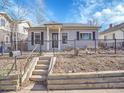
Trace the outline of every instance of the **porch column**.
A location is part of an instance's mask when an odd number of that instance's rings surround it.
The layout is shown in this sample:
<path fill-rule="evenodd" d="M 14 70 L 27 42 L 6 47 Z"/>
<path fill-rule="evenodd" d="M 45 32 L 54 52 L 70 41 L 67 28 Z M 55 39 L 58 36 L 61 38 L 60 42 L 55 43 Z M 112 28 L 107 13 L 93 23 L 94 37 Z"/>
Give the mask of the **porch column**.
<path fill-rule="evenodd" d="M 47 27 L 47 51 L 49 51 L 49 27 Z"/>
<path fill-rule="evenodd" d="M 61 36 L 60 30 L 62 29 L 59 27 L 58 36 L 58 50 L 61 50 L 61 41 L 59 40 L 61 40 L 60 36 Z"/>

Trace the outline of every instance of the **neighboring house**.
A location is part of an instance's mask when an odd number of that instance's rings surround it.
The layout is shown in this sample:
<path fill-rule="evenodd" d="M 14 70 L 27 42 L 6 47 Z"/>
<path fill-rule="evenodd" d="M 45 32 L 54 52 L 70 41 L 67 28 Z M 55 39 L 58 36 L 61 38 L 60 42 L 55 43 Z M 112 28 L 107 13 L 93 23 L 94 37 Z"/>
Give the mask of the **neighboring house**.
<path fill-rule="evenodd" d="M 24 41 L 28 39 L 28 29 L 30 26 L 30 25 L 29 21 L 20 20 L 22 21 L 14 22 L 13 23 L 12 31 L 13 37 L 13 41 Z"/>
<path fill-rule="evenodd" d="M 27 40 L 28 36 L 28 28 L 30 27 L 30 23 L 27 21 L 22 20 L 16 21 L 13 19 L 8 15 L 4 12 L 0 12 L 0 42 L 3 42 L 5 50 L 7 50 L 10 46 L 11 48 L 12 42 L 17 41 L 23 41 Z M 1 43 L 0 45 L 1 47 Z"/>
<path fill-rule="evenodd" d="M 75 48 L 73 47 L 80 48 L 93 48 L 97 46 L 94 44 L 98 44 L 94 41 L 97 39 L 98 39 L 98 31 L 99 27 L 97 26 L 90 25 L 86 25 L 79 23 L 60 23 L 50 22 L 52 23 L 47 23 L 40 26 L 31 27 L 29 28 L 28 41 L 30 41 L 28 45 L 28 49 L 31 50 L 37 45 L 39 45 L 38 51 L 40 49 L 40 45 L 41 45 L 42 51 L 52 51 L 53 49 L 58 50 L 63 50 L 67 48 Z"/>
<path fill-rule="evenodd" d="M 100 32 L 99 34 L 99 38 L 102 39 L 106 40 L 107 39 L 124 39 L 124 23 L 121 23 L 121 24 L 113 26 L 112 25 L 111 23 L 109 27 L 109 28 L 104 31 Z"/>
<path fill-rule="evenodd" d="M 7 48 L 11 46 L 10 42 L 11 38 L 11 27 L 12 19 L 5 13 L 1 12 L 0 15 L 0 52 L 3 51 L 7 51 L 9 49 Z M 3 49 L 2 47 L 4 47 L 4 50 Z"/>
<path fill-rule="evenodd" d="M 100 39 L 104 42 L 105 42 L 107 46 L 112 46 L 110 47 L 115 46 L 115 43 L 118 43 L 116 44 L 118 47 L 122 47 L 124 45 L 123 41 L 124 43 L 124 23 L 121 23 L 121 24 L 113 26 L 111 23 L 109 26 L 109 28 L 104 31 L 100 32 L 99 35 L 99 39 Z M 116 42 L 115 40 L 116 38 Z"/>
<path fill-rule="evenodd" d="M 11 25 L 12 19 L 5 13 L 0 13 L 0 42 L 5 41 L 3 42 L 9 43 L 10 41 L 11 29 Z"/>

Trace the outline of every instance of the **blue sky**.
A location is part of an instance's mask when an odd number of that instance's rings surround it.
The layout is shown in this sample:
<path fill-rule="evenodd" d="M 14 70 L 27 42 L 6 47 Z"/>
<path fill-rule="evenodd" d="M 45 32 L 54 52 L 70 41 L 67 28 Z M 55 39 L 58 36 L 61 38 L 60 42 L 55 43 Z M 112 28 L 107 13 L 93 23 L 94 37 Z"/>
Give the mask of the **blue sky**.
<path fill-rule="evenodd" d="M 110 23 L 117 24 L 123 22 L 124 22 L 124 0 L 13 0 L 11 0 L 9 1 L 15 4 L 10 8 L 3 11 L 6 11 L 12 15 L 13 17 L 12 13 L 9 12 L 14 11 L 15 11 L 16 15 L 17 10 L 17 6 L 19 3 L 20 8 L 21 6 L 20 13 L 24 14 L 23 13 L 24 10 L 28 12 L 28 13 L 25 18 L 32 21 L 34 24 L 38 22 L 39 23 L 45 22 L 48 21 L 65 22 L 70 22 L 85 23 L 92 22 L 95 24 L 97 24 L 103 27 L 103 29 L 107 28 Z M 36 17 L 39 15 L 41 17 Z M 17 5 L 17 1 L 18 1 L 18 3 Z"/>

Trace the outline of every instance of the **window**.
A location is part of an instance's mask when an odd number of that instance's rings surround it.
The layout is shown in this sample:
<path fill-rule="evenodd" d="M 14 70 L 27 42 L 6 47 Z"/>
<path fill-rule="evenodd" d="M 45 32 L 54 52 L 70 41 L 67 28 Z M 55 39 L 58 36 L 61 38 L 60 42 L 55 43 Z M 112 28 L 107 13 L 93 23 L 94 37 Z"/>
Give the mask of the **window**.
<path fill-rule="evenodd" d="M 63 44 L 67 44 L 68 36 L 68 34 L 66 33 L 62 33 L 62 42 Z"/>
<path fill-rule="evenodd" d="M 35 33 L 35 44 L 40 44 L 40 33 Z"/>
<path fill-rule="evenodd" d="M 108 39 L 107 38 L 107 36 L 104 36 L 104 40 Z"/>
<path fill-rule="evenodd" d="M 8 43 L 9 43 L 9 37 L 7 35 L 5 38 L 5 42 Z"/>
<path fill-rule="evenodd" d="M 91 39 L 91 33 L 80 33 L 80 39 L 82 40 L 86 40 L 89 39 L 87 40 Z"/>
<path fill-rule="evenodd" d="M 113 33 L 113 39 L 117 39 L 115 37 L 115 33 Z"/>
<path fill-rule="evenodd" d="M 3 19 L 1 19 L 1 26 L 5 26 L 5 20 Z"/>

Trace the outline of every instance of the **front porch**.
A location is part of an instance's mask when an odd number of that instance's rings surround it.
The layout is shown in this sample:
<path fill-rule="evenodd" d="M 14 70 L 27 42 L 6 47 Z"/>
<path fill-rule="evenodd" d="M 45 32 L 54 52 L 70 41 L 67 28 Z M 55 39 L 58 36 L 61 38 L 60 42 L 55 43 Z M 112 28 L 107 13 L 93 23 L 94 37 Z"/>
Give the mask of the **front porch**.
<path fill-rule="evenodd" d="M 61 31 L 62 25 L 60 24 L 53 24 L 55 25 L 48 24 L 50 25 L 46 24 L 47 30 L 46 34 L 47 33 L 46 37 L 47 45 L 46 43 L 47 51 L 53 50 L 57 50 L 60 51 L 61 49 Z"/>

